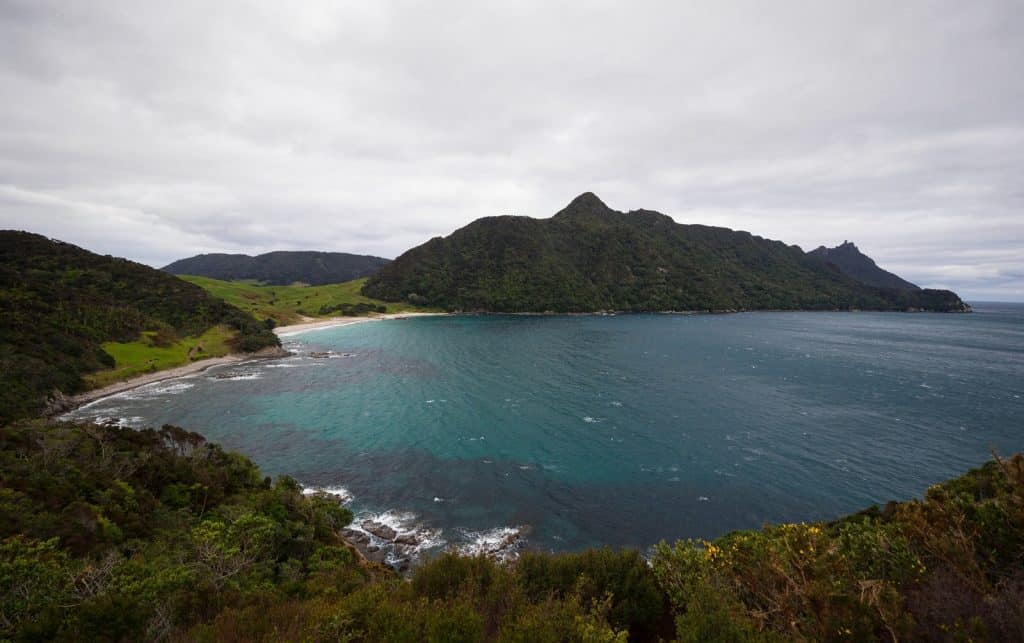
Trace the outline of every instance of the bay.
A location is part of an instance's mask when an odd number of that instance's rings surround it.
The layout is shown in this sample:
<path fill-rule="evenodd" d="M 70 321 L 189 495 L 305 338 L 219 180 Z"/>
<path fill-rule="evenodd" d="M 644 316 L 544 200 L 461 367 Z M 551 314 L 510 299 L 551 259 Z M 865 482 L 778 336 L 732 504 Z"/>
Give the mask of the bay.
<path fill-rule="evenodd" d="M 288 474 L 308 486 L 343 490 L 358 513 L 422 532 L 424 552 L 451 545 L 469 550 L 519 529 L 527 546 L 562 551 L 602 545 L 646 547 L 662 539 L 712 536 L 765 523 L 829 519 L 876 503 L 919 496 L 928 486 L 981 464 L 993 449 L 1005 454 L 1024 449 L 1024 304 L 977 304 L 973 314 L 812 313 L 752 313 L 721 315 L 521 316 L 449 316 L 370 322 L 306 332 L 283 340 L 295 357 L 217 367 L 195 377 L 159 383 L 96 402 L 71 414 L 71 418 L 111 420 L 136 427 L 178 424 L 249 456 L 269 475 Z"/>

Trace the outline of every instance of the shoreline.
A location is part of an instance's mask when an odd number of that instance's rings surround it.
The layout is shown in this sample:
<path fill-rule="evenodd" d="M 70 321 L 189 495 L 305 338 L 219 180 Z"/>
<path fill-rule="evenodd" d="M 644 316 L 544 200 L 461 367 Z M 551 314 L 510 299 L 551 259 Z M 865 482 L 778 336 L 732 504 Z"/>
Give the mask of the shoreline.
<path fill-rule="evenodd" d="M 297 324 L 275 327 L 274 332 L 280 337 L 289 337 L 310 331 L 376 321 L 396 320 L 430 316 L 448 316 L 454 314 L 445 312 L 407 312 L 405 313 L 391 313 L 372 316 L 350 317 L 308 318 Z"/>
<path fill-rule="evenodd" d="M 47 417 L 61 416 L 105 398 L 148 385 L 168 380 L 183 378 L 198 374 L 214 367 L 256 359 L 272 359 L 291 355 L 286 350 L 278 348 L 273 350 L 263 349 L 254 353 L 234 353 L 217 357 L 213 357 L 151 373 L 147 373 L 71 396 L 55 399 L 43 415 Z M 387 314 L 374 317 L 335 317 L 322 319 L 310 318 L 302 323 L 278 327 L 273 330 L 279 338 L 295 336 L 310 331 L 372 321 L 400 319 L 421 316 L 446 315 L 450 313 L 421 313 L 413 312 Z"/>
<path fill-rule="evenodd" d="M 141 375 L 110 384 L 106 386 L 65 398 L 58 411 L 49 415 L 61 415 L 78 409 L 104 398 L 165 380 L 181 378 L 197 374 L 216 366 L 235 363 L 254 358 L 255 354 L 235 354 L 209 358 L 180 366 Z"/>

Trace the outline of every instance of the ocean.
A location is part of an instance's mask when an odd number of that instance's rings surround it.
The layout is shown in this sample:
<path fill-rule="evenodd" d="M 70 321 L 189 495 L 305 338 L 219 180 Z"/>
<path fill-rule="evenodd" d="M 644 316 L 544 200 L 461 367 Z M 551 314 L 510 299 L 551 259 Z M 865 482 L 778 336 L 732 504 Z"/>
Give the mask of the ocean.
<path fill-rule="evenodd" d="M 982 464 L 993 450 L 1006 455 L 1024 447 L 1024 304 L 977 304 L 973 314 L 825 313 L 778 312 L 711 315 L 530 316 L 447 316 L 368 322 L 286 336 L 283 341 L 294 357 L 219 366 L 196 376 L 158 383 L 95 402 L 72 413 L 72 418 L 114 421 L 133 427 L 178 424 L 251 457 L 267 475 L 288 474 L 307 487 L 333 490 L 343 496 L 362 521 L 370 518 L 416 534 L 418 555 L 452 546 L 471 553 L 505 544 L 557 551 L 604 545 L 646 548 L 662 539 L 705 538 L 766 523 L 825 520 L 875 504 L 918 497 L 929 486 Z"/>

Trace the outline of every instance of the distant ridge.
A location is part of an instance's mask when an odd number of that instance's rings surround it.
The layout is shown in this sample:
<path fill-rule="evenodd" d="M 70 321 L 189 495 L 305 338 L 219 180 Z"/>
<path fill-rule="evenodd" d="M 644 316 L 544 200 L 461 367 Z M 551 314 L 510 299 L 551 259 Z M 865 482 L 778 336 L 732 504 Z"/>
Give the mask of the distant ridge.
<path fill-rule="evenodd" d="M 833 248 L 820 247 L 807 253 L 817 256 L 835 265 L 845 274 L 865 284 L 880 287 L 911 291 L 921 291 L 920 287 L 900 277 L 877 266 L 874 260 L 862 253 L 853 242 L 846 241 L 842 244 Z"/>
<path fill-rule="evenodd" d="M 724 228 L 679 224 L 664 214 L 642 209 L 625 213 L 611 209 L 594 194 L 587 191 L 548 220 L 517 216 L 483 217 L 443 238 L 438 237 L 410 250 L 371 276 L 363 290 L 364 295 L 388 301 L 403 301 L 465 311 L 532 312 L 777 310 L 895 310 L 968 311 L 969 307 L 950 291 L 899 289 L 869 285 L 843 273 L 841 269 L 820 256 L 783 243 Z"/>
<path fill-rule="evenodd" d="M 236 280 L 255 280 L 273 285 L 287 285 L 299 282 L 314 285 L 338 283 L 369 276 L 388 263 L 388 259 L 372 256 L 333 252 L 301 251 L 276 251 L 255 256 L 222 253 L 202 254 L 173 262 L 160 270 L 177 275 L 194 275 L 229 281 Z"/>

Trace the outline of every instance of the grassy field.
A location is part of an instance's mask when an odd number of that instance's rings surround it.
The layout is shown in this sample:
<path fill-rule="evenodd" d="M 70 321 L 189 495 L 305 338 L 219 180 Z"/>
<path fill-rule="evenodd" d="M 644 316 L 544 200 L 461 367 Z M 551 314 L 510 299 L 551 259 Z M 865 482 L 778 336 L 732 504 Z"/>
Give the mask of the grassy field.
<path fill-rule="evenodd" d="M 202 359 L 226 355 L 232 352 L 228 342 L 236 333 L 230 327 L 220 325 L 212 327 L 200 336 L 188 337 L 164 346 L 158 345 L 157 332 L 144 332 L 139 340 L 127 343 L 109 342 L 103 344 L 104 350 L 115 358 L 115 367 L 86 375 L 84 378 L 91 388 L 97 388 L 139 375 L 175 367 Z"/>
<path fill-rule="evenodd" d="M 181 278 L 198 285 L 215 297 L 220 298 L 261 320 L 271 318 L 279 325 L 298 323 L 304 317 L 324 317 L 338 315 L 337 311 L 320 314 L 321 308 L 349 304 L 368 304 L 385 307 L 388 313 L 431 310 L 404 304 L 388 303 L 362 296 L 360 291 L 366 279 L 361 279 L 343 283 L 318 286 L 270 286 L 248 281 L 224 281 L 198 276 L 181 276 Z M 159 341 L 156 332 L 144 332 L 137 341 L 127 343 L 107 342 L 102 346 L 115 360 L 115 368 L 87 374 L 85 380 L 91 388 L 97 388 L 142 374 L 172 368 L 200 359 L 225 355 L 232 352 L 228 342 L 234 335 L 234 331 L 225 326 L 216 326 L 197 337 L 189 337 L 168 343 Z"/>
<path fill-rule="evenodd" d="M 322 307 L 361 303 L 384 306 L 388 313 L 430 310 L 401 303 L 389 303 L 363 296 L 360 291 L 365 282 L 365 278 L 342 283 L 317 286 L 279 286 L 263 285 L 249 281 L 225 281 L 198 276 L 178 275 L 183 279 L 200 286 L 214 296 L 221 298 L 260 319 L 273 318 L 278 325 L 283 325 L 300 322 L 302 316 L 319 317 Z M 330 313 L 325 316 L 338 315 Z"/>

